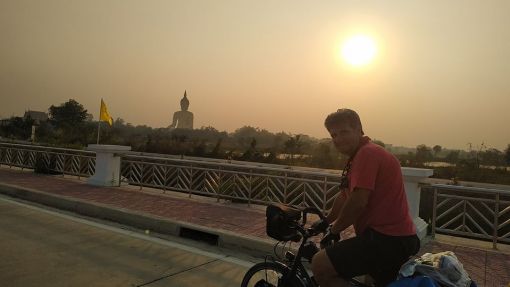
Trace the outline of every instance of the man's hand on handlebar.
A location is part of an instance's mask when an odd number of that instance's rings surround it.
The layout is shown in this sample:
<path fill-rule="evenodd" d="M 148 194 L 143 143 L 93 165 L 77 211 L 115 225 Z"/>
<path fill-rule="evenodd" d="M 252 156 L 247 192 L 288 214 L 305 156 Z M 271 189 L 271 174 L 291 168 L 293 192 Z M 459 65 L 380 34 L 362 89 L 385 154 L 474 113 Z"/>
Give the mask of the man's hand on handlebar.
<path fill-rule="evenodd" d="M 323 237 L 320 243 L 321 247 L 322 248 L 333 245 L 334 243 L 340 240 L 340 235 L 331 232 L 331 228 L 328 228 L 326 235 Z"/>
<path fill-rule="evenodd" d="M 311 228 L 314 232 L 318 234 L 319 233 L 324 232 L 329 228 L 329 224 L 327 220 L 325 219 L 321 219 L 317 221 L 316 220 L 313 224 L 312 222 Z"/>

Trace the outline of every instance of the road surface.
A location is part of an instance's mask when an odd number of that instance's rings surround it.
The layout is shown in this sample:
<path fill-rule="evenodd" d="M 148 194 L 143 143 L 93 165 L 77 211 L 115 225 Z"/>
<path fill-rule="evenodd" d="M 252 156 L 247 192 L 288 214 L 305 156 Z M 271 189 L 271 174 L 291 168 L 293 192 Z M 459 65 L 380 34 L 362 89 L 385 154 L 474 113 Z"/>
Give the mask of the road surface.
<path fill-rule="evenodd" d="M 229 251 L 185 241 L 178 238 L 167 238 L 163 239 L 121 226 L 116 226 L 24 203 L 5 197 L 0 197 L 0 281 L 2 286 L 88 286 L 145 286 L 149 287 L 170 286 L 227 286 L 238 287 L 245 272 L 256 261 L 240 254 L 229 254 Z"/>

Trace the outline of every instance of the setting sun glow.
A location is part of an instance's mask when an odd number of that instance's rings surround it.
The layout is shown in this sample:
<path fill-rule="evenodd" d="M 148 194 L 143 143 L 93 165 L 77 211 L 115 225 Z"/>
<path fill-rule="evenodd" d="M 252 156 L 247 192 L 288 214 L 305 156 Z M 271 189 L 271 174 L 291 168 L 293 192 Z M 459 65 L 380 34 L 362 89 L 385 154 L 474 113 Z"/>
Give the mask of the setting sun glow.
<path fill-rule="evenodd" d="M 377 50 L 374 41 L 369 37 L 362 35 L 357 35 L 348 39 L 342 46 L 342 58 L 348 63 L 353 66 L 358 67 L 363 66 L 368 64 L 372 61 L 375 56 Z"/>

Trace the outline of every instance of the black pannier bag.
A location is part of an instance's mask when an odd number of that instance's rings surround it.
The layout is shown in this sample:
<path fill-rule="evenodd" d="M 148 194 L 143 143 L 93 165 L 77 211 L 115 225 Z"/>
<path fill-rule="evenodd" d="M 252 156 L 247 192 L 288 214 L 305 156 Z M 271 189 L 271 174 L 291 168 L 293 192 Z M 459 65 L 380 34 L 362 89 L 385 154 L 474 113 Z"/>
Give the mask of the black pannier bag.
<path fill-rule="evenodd" d="M 297 222 L 301 217 L 301 211 L 297 209 L 285 205 L 279 204 L 272 204 L 266 207 L 266 231 L 267 235 L 277 240 L 282 241 L 293 241 L 297 242 L 301 239 L 301 235 L 299 233 L 294 227 L 297 223 Z"/>

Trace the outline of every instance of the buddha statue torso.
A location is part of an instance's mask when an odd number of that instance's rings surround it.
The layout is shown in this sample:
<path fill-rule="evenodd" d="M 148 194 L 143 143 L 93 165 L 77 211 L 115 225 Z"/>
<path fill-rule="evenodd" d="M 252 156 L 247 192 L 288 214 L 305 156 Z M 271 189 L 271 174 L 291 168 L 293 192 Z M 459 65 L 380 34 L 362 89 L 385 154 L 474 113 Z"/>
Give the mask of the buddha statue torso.
<path fill-rule="evenodd" d="M 189 101 L 187 98 L 186 90 L 184 96 L 181 100 L 180 103 L 181 107 L 181 111 L 178 111 L 174 113 L 172 123 L 169 127 L 172 128 L 193 129 L 193 113 L 189 111 L 188 112 L 189 105 Z"/>

